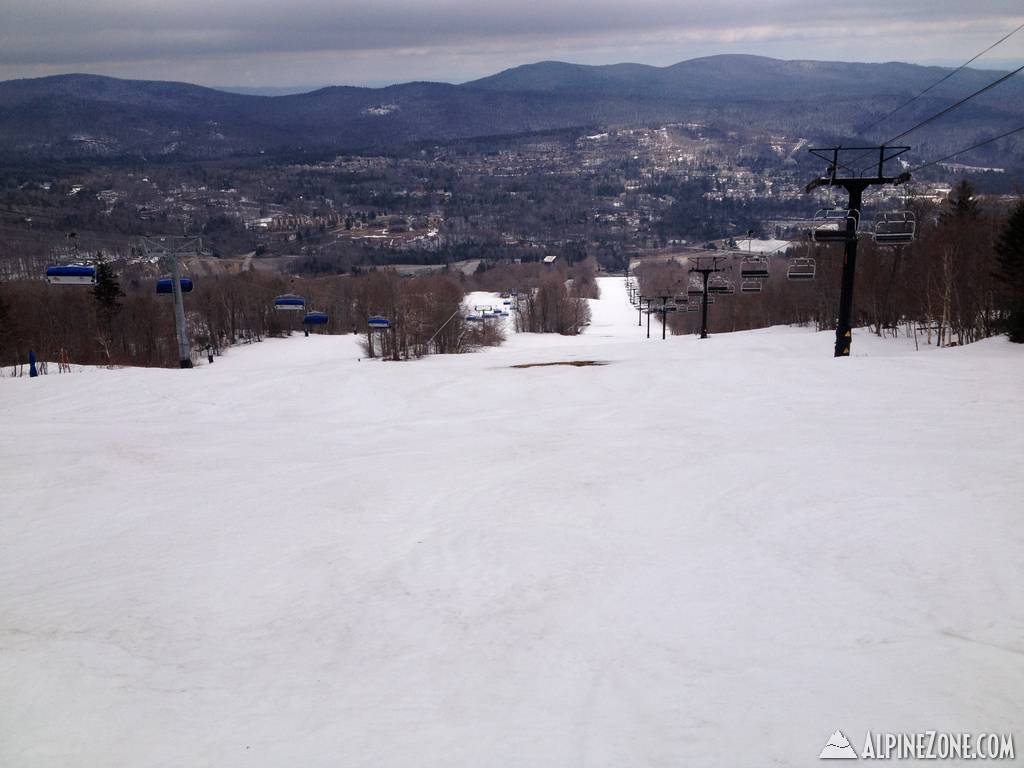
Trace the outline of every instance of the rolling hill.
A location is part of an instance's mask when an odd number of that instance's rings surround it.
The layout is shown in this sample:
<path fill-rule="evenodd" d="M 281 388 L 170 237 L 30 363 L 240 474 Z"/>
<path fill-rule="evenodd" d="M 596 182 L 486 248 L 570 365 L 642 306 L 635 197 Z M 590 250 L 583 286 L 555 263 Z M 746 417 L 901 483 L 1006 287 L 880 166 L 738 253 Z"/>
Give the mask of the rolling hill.
<path fill-rule="evenodd" d="M 938 79 L 945 70 L 900 63 L 870 64 L 779 60 L 747 55 L 725 55 L 689 60 L 664 68 L 635 64 L 587 66 L 555 62 L 534 63 L 463 84 L 415 82 L 380 88 L 330 87 L 302 94 L 267 96 L 234 93 L 182 83 L 126 80 L 78 74 L 0 82 L 0 158 L 19 161 L 129 157 L 198 159 L 300 150 L 348 150 L 398 146 L 406 143 L 604 125 L 630 125 L 669 121 L 706 121 L 811 136 L 855 137 L 859 130 Z M 1009 128 L 1024 110 L 1024 81 L 1010 81 L 943 120 L 942 126 L 915 138 L 931 142 L 936 150 Z M 966 70 L 901 112 L 898 119 L 883 129 L 905 127 L 998 77 L 997 72 Z"/>

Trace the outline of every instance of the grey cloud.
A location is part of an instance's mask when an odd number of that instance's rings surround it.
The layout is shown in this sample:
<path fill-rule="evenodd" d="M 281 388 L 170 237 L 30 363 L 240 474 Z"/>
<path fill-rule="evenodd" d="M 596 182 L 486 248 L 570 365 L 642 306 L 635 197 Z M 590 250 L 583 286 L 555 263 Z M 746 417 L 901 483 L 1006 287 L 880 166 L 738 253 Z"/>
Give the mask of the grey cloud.
<path fill-rule="evenodd" d="M 901 51 L 922 49 L 922 40 L 906 42 L 920 28 L 941 25 L 951 34 L 969 35 L 980 27 L 988 34 L 1024 20 L 1019 0 L 965 4 L 948 0 L 868 0 L 851 9 L 838 2 L 726 0 L 704 3 L 657 0 L 561 0 L 516 2 L 382 0 L 373 4 L 311 0 L 292 5 L 265 0 L 213 2 L 85 2 L 73 5 L 49 0 L 4 0 L 0 15 L 0 75 L 8 72 L 70 69 L 84 65 L 105 64 L 120 70 L 134 62 L 160 62 L 187 72 L 199 57 L 243 68 L 269 69 L 273 61 L 322 55 L 325 62 L 377 53 L 384 70 L 394 65 L 383 58 L 395 52 L 418 51 L 430 70 L 430 63 L 475 58 L 484 52 L 521 51 L 523 55 L 554 59 L 563 50 L 586 58 L 588 50 L 629 50 L 652 62 L 676 42 L 702 48 L 712 44 L 768 48 L 772 56 L 789 49 L 789 58 L 840 58 L 822 54 L 831 49 L 839 50 L 851 40 L 874 36 L 892 47 L 892 59 L 903 58 Z"/>

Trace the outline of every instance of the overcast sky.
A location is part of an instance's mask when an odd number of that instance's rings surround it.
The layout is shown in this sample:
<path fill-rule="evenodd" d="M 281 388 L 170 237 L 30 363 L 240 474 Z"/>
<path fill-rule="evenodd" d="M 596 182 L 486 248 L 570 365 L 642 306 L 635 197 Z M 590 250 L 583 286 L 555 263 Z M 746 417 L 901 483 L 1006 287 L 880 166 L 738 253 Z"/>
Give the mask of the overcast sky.
<path fill-rule="evenodd" d="M 855 4 L 825 0 L 718 0 L 709 3 L 686 0 L 431 0 L 159 0 L 0 0 L 0 80 L 72 72 L 86 72 L 130 78 L 180 80 L 207 85 L 313 87 L 329 84 L 375 85 L 421 79 L 462 82 L 521 64 L 553 59 L 593 65 L 630 61 L 662 66 L 686 59 L 721 53 L 751 53 L 781 58 L 859 61 L 905 61 L 929 64 L 958 65 L 1024 21 L 1024 0 L 862 0 Z M 1024 29 L 973 66 L 1004 69 L 1024 63 Z"/>

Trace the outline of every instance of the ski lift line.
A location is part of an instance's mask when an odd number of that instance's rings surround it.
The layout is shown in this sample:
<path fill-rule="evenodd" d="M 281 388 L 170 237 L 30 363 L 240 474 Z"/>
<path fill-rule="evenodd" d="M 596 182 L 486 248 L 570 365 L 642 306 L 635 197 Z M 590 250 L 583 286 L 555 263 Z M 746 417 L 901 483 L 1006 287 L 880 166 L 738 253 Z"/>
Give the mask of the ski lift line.
<path fill-rule="evenodd" d="M 886 120 L 894 114 L 912 103 L 936 87 L 965 69 L 973 62 L 999 45 L 1024 28 L 1024 22 L 1010 32 L 938 80 L 907 101 L 901 104 L 860 132 L 865 134 Z"/>
<path fill-rule="evenodd" d="M 910 172 L 915 173 L 926 168 L 939 164 L 965 153 L 989 144 L 1020 132 L 1024 130 L 1024 125 L 996 136 L 985 140 L 936 160 L 934 160 L 911 169 Z"/>
<path fill-rule="evenodd" d="M 1024 70 L 1024 65 L 1006 74 L 922 121 L 903 132 L 883 142 L 882 147 L 903 138 L 911 133 L 956 109 L 977 96 L 986 92 Z M 854 164 L 869 154 L 870 150 L 847 162 Z M 860 175 L 872 165 L 870 165 L 855 172 L 856 175 Z M 854 170 L 844 165 L 849 170 Z"/>
<path fill-rule="evenodd" d="M 454 312 L 449 317 L 434 333 L 428 340 L 426 344 L 429 348 L 430 343 L 432 343 L 439 333 L 447 326 L 450 321 L 460 314 L 462 310 L 461 304 L 458 309 Z"/>
<path fill-rule="evenodd" d="M 885 141 L 885 145 L 903 138 L 911 133 L 956 109 L 977 96 L 982 94 L 1004 82 L 1024 70 L 1024 65 L 1021 66 L 963 98 L 943 110 L 920 122 L 914 126 L 899 134 Z"/>

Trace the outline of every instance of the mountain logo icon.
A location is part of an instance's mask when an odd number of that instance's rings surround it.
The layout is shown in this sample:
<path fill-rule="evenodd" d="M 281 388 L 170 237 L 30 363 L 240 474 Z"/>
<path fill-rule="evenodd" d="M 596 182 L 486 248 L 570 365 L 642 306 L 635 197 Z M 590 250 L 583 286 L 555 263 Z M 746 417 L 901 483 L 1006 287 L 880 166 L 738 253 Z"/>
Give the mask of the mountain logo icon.
<path fill-rule="evenodd" d="M 820 754 L 818 759 L 858 759 L 858 755 L 843 732 L 837 729 L 832 735 Z"/>

